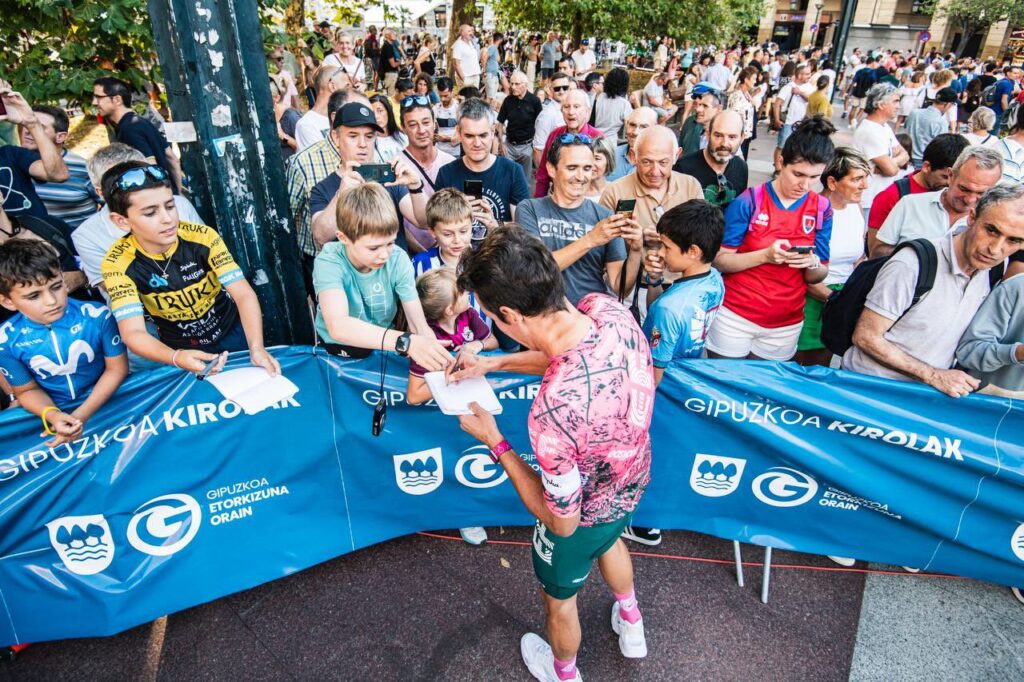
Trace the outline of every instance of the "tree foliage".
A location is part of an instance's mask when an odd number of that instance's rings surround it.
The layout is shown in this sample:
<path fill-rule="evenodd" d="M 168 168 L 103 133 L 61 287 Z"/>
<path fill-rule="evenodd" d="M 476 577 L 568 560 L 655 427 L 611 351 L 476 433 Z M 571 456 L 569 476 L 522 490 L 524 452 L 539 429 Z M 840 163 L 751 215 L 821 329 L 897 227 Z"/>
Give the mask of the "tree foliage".
<path fill-rule="evenodd" d="M 551 28 L 570 34 L 577 41 L 584 36 L 596 36 L 629 42 L 637 39 L 668 35 L 680 40 L 726 44 L 738 39 L 757 23 L 764 10 L 765 0 L 708 0 L 692 3 L 680 3 L 669 0 L 494 0 L 495 11 L 501 23 L 534 31 L 544 31 Z"/>
<path fill-rule="evenodd" d="M 8 80 L 32 102 L 67 100 L 78 103 L 90 93 L 94 78 L 115 73 L 138 87 L 144 83 L 151 68 L 153 44 L 146 0 L 0 0 L 0 75 Z"/>
<path fill-rule="evenodd" d="M 933 13 L 941 17 L 946 17 L 948 21 L 958 28 L 961 35 L 958 45 L 953 46 L 953 51 L 959 56 L 972 37 L 988 29 L 992 24 L 1008 20 L 1011 26 L 1018 26 L 1024 23 L 1024 0 L 931 0 L 923 7 L 924 11 Z"/>

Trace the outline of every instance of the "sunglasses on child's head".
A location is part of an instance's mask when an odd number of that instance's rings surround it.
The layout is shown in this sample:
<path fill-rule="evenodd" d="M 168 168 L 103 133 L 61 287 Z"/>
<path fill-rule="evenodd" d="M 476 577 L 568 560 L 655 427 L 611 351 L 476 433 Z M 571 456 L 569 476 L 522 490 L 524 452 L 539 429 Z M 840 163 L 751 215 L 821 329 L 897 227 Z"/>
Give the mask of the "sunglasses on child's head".
<path fill-rule="evenodd" d="M 145 186 L 151 182 L 161 183 L 167 181 L 168 175 L 164 169 L 155 165 L 151 165 L 143 167 L 133 168 L 126 171 L 119 177 L 116 183 L 116 187 L 122 191 L 127 191 Z"/>

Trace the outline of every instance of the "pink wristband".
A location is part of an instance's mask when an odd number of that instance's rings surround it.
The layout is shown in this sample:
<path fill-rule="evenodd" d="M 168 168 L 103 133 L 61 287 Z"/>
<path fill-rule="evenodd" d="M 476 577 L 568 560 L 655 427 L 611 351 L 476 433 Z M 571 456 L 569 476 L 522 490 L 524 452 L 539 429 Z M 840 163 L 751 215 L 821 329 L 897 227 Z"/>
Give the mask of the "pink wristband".
<path fill-rule="evenodd" d="M 499 462 L 501 456 L 505 453 L 513 449 L 512 445 L 508 441 L 504 439 L 490 449 L 491 457 L 492 462 L 496 464 Z"/>

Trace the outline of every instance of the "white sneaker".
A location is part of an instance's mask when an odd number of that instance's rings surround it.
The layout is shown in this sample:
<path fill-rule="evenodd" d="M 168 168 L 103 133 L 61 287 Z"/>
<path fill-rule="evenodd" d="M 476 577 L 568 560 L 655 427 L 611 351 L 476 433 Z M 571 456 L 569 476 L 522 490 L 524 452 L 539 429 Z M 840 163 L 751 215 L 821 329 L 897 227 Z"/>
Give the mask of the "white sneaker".
<path fill-rule="evenodd" d="M 642 619 L 636 623 L 630 623 L 621 617 L 619 602 L 613 602 L 611 617 L 611 626 L 613 630 L 619 637 L 619 644 L 622 655 L 627 658 L 642 658 L 647 656 L 647 648 Z"/>
<path fill-rule="evenodd" d="M 902 566 L 903 570 L 909 573 L 915 574 L 920 572 L 921 569 L 907 566 Z"/>
<path fill-rule="evenodd" d="M 488 536 L 484 527 L 467 527 L 465 528 L 460 528 L 459 531 L 462 538 L 467 544 L 475 546 L 481 545 L 487 541 Z"/>
<path fill-rule="evenodd" d="M 544 639 L 533 633 L 525 633 L 521 639 L 520 646 L 523 660 L 532 676 L 542 682 L 562 682 L 558 677 L 554 668 L 554 661 L 552 649 Z M 577 668 L 575 679 L 566 682 L 582 682 L 582 678 Z"/>
<path fill-rule="evenodd" d="M 841 566 L 846 567 L 852 567 L 856 564 L 856 559 L 852 558 L 829 555 L 828 554 L 828 558 L 835 563 Z"/>
<path fill-rule="evenodd" d="M 1011 587 L 1011 592 L 1016 599 L 1021 603 L 1024 604 L 1024 588 L 1018 587 Z"/>

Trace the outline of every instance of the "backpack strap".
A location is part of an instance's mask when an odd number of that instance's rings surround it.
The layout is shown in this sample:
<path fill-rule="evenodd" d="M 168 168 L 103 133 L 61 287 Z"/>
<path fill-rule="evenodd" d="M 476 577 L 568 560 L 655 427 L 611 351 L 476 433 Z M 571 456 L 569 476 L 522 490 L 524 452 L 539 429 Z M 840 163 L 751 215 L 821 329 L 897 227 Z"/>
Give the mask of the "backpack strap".
<path fill-rule="evenodd" d="M 816 200 L 816 229 L 820 230 L 823 229 L 825 208 L 826 203 L 824 197 L 816 193 L 812 192 Z"/>
<path fill-rule="evenodd" d="M 896 185 L 899 198 L 903 198 L 911 193 L 910 176 L 906 176 L 901 178 L 894 183 Z"/>
<path fill-rule="evenodd" d="M 901 318 L 933 288 L 937 274 L 938 264 L 938 255 L 934 246 L 929 240 L 918 238 L 902 244 L 899 248 L 908 247 L 913 249 L 919 261 L 918 275 L 914 293 L 911 304 L 904 312 Z"/>

